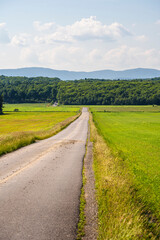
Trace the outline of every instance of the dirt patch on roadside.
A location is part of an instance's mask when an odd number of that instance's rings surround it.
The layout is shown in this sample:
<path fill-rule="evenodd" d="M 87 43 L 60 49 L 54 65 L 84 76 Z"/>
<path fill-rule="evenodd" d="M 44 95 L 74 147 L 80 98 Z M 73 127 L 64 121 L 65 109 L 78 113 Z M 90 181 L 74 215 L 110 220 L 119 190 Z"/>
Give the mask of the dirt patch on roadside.
<path fill-rule="evenodd" d="M 90 142 L 90 131 L 88 134 L 87 153 L 84 160 L 84 167 L 85 171 L 86 183 L 84 187 L 86 203 L 85 209 L 86 223 L 84 230 L 85 232 L 85 236 L 81 239 L 84 240 L 96 240 L 98 235 L 97 231 L 98 227 L 98 221 L 97 216 L 98 212 L 98 208 L 95 195 L 95 181 L 93 169 L 93 153 L 92 155 L 93 144 L 94 143 Z"/>

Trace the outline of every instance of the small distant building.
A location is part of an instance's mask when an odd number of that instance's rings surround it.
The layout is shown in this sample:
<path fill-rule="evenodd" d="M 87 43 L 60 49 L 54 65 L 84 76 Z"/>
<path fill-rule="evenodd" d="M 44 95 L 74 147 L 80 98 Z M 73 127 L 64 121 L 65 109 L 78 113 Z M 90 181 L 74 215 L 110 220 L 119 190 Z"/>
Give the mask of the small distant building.
<path fill-rule="evenodd" d="M 54 102 L 53 107 L 57 107 L 58 106 L 58 102 Z"/>

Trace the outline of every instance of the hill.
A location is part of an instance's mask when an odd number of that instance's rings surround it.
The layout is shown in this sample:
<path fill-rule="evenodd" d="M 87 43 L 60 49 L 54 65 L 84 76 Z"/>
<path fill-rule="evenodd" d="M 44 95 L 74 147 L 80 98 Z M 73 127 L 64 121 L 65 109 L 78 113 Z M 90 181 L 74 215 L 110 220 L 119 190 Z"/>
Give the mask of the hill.
<path fill-rule="evenodd" d="M 160 77 L 160 70 L 144 68 L 140 68 L 124 70 L 122 71 L 104 70 L 89 72 L 80 72 L 61 70 L 56 70 L 48 68 L 31 67 L 29 68 L 9 69 L 0 69 L 0 75 L 9 76 L 15 76 L 36 77 L 40 76 L 45 77 L 57 77 L 63 80 L 68 80 L 83 79 L 87 78 L 102 79 L 112 79 L 110 80 L 119 79 L 144 79 L 149 78 Z"/>

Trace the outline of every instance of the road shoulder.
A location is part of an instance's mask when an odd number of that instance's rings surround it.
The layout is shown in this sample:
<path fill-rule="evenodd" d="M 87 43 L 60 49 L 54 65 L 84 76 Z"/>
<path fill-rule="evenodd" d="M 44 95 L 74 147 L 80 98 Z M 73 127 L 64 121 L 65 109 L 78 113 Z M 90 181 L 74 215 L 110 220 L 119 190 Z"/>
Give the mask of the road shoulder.
<path fill-rule="evenodd" d="M 98 208 L 96 199 L 95 188 L 95 180 L 93 168 L 93 144 L 90 140 L 90 129 L 88 129 L 88 139 L 86 147 L 86 154 L 84 159 L 83 176 L 83 185 L 81 193 L 81 203 L 80 209 L 82 206 L 84 213 L 81 213 L 81 208 L 80 210 L 80 214 L 84 215 L 85 220 L 84 229 L 80 230 L 82 234 L 76 239 L 89 240 L 96 240 L 98 235 Z M 84 220 L 82 216 L 82 221 Z M 83 237 L 81 236 L 84 235 Z"/>

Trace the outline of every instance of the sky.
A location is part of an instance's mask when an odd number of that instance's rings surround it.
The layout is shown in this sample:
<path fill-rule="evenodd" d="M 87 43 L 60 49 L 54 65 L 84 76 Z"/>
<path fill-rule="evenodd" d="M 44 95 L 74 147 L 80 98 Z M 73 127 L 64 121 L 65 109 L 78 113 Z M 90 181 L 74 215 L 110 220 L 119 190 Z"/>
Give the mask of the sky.
<path fill-rule="evenodd" d="M 135 68 L 151 68 L 160 69 L 160 0 L 0 0 L 0 69 L 28 67 L 45 67 L 59 70 L 82 71 L 91 71 L 108 69 L 117 70 L 121 70 Z"/>

